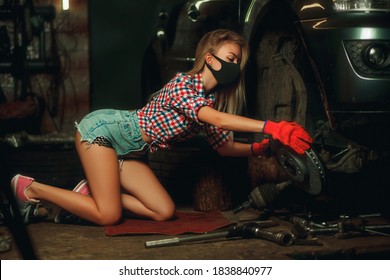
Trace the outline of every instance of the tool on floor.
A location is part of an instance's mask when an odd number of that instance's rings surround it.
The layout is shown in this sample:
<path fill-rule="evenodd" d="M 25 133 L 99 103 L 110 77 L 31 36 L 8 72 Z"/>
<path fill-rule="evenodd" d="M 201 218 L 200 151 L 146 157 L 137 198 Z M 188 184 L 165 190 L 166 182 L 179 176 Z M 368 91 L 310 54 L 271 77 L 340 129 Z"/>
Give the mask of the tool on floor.
<path fill-rule="evenodd" d="M 317 228 L 322 228 L 326 227 L 326 224 L 321 224 L 310 221 L 305 219 L 301 217 L 295 216 L 291 216 L 290 218 L 290 222 L 295 225 L 299 225 L 300 226 L 306 230 L 307 230 L 314 227 Z"/>
<path fill-rule="evenodd" d="M 314 235 L 324 235 L 333 234 L 336 238 L 341 239 L 351 238 L 354 237 L 369 233 L 374 234 L 388 236 L 390 235 L 379 230 L 390 229 L 390 224 L 386 224 L 368 225 L 366 221 L 359 223 L 353 222 L 349 217 L 340 215 L 341 219 L 333 223 L 315 223 L 302 218 L 294 216 L 290 218 L 291 223 L 298 225 L 305 229 L 309 234 Z M 375 216 L 359 215 L 358 218 L 373 217 Z"/>
<path fill-rule="evenodd" d="M 294 216 L 289 219 L 293 221 L 286 221 L 285 219 L 286 217 L 282 218 L 281 222 L 281 226 L 283 226 L 290 232 L 291 232 L 294 237 L 294 239 L 292 245 L 314 246 L 322 246 L 323 244 L 315 237 L 310 237 L 307 230 L 310 223 L 306 220 L 299 217 Z M 296 219 L 291 219 L 294 217 Z"/>
<path fill-rule="evenodd" d="M 211 232 L 198 235 L 183 236 L 171 238 L 145 242 L 145 247 L 148 248 L 165 246 L 176 245 L 188 242 L 202 241 L 223 238 L 229 239 L 240 238 L 255 238 L 268 240 L 280 245 L 285 246 L 289 246 L 293 243 L 294 237 L 292 234 L 286 231 L 274 232 L 268 231 L 263 229 L 272 226 L 278 225 L 271 221 L 261 221 L 259 222 L 252 222 L 246 223 L 242 225 L 236 225 L 230 226 L 227 230 L 221 231 Z"/>

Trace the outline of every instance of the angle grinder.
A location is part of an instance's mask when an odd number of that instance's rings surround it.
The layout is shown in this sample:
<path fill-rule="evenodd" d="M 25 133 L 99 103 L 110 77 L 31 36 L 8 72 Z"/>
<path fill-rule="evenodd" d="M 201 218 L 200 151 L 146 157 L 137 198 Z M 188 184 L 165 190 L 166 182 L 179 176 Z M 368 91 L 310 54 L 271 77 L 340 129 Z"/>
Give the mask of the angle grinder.
<path fill-rule="evenodd" d="M 270 138 L 270 150 L 275 156 L 279 164 L 286 172 L 290 178 L 290 180 L 278 184 L 268 183 L 261 185 L 252 190 L 248 197 L 248 199 L 232 211 L 237 213 L 244 209 L 252 207 L 256 209 L 264 209 L 275 201 L 281 191 L 282 191 L 289 185 L 294 184 L 309 194 L 316 195 L 320 193 L 325 182 L 325 169 L 319 157 L 313 147 L 306 150 L 304 154 L 300 155 L 290 148 L 277 141 Z"/>

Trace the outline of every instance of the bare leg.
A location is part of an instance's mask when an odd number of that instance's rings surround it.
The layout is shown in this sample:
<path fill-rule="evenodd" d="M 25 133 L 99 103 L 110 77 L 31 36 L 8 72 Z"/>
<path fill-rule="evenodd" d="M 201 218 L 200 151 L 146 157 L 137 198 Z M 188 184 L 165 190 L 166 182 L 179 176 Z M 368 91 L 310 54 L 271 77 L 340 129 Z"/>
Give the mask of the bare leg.
<path fill-rule="evenodd" d="M 149 218 L 160 221 L 171 219 L 175 210 L 175 206 L 169 195 L 160 183 L 148 165 L 143 162 L 135 160 L 125 160 L 120 173 L 120 177 L 122 188 L 129 194 L 122 194 L 122 204 L 124 209 L 129 211 L 137 216 Z"/>
<path fill-rule="evenodd" d="M 93 144 L 88 146 L 86 142 L 80 142 L 80 135 L 76 132 L 76 148 L 80 158 L 92 193 L 92 197 L 87 196 L 67 190 L 50 186 L 35 182 L 26 191 L 27 195 L 31 198 L 46 200 L 55 204 L 69 212 L 94 223 L 102 225 L 110 225 L 119 222 L 121 218 L 122 208 L 120 189 L 119 167 L 116 152 L 112 149 Z"/>

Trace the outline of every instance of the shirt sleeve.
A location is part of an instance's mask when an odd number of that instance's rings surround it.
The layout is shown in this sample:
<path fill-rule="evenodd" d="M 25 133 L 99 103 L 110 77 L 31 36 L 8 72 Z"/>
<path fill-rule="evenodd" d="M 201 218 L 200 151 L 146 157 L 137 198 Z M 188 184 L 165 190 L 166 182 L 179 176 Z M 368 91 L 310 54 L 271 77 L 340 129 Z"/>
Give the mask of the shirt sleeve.
<path fill-rule="evenodd" d="M 215 150 L 232 140 L 231 131 L 224 130 L 214 126 L 210 125 L 205 125 L 204 130 L 205 133 L 207 137 L 208 142 L 213 149 Z"/>
<path fill-rule="evenodd" d="M 198 118 L 198 112 L 201 107 L 208 106 L 213 107 L 213 103 L 212 100 L 208 99 L 197 91 L 194 85 L 187 79 L 179 78 L 177 82 L 172 87 L 171 92 L 170 105 L 176 110 L 180 113 L 185 115 L 188 118 L 198 123 L 198 124 L 202 124 Z"/>

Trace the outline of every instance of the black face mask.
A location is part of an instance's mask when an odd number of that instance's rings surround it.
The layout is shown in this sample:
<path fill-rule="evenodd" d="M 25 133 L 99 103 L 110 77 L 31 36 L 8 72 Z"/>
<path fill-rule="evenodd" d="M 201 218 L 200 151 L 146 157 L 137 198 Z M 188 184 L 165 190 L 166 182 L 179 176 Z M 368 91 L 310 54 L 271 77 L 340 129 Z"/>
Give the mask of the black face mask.
<path fill-rule="evenodd" d="M 210 54 L 214 57 L 221 63 L 221 67 L 219 71 L 215 70 L 206 62 L 206 65 L 213 75 L 217 81 L 219 86 L 228 85 L 229 85 L 235 82 L 239 77 L 240 72 L 240 68 L 239 64 L 227 62 L 221 59 L 213 54 Z"/>

